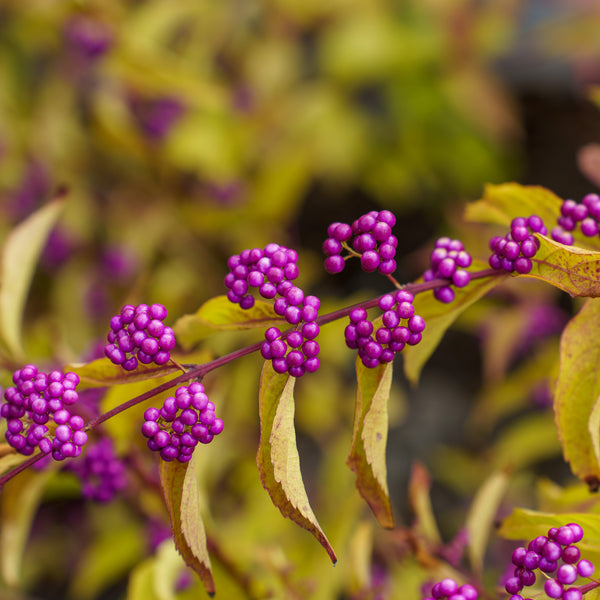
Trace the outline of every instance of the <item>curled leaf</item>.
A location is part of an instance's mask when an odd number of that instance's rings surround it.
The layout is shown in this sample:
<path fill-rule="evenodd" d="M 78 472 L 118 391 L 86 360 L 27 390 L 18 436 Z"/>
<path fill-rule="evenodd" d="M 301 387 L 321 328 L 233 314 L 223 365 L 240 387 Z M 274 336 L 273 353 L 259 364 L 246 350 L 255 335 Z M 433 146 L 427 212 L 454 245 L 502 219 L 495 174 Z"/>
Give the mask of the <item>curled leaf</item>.
<path fill-rule="evenodd" d="M 356 475 L 356 485 L 360 493 L 369 505 L 382 527 L 392 528 L 394 525 L 387 483 L 386 456 L 386 447 L 388 428 L 388 412 L 387 408 L 392 379 L 393 364 L 389 363 L 370 369 L 365 367 L 357 357 L 356 370 L 358 383 L 351 450 L 347 459 L 347 464 Z"/>
<path fill-rule="evenodd" d="M 337 559 L 333 549 L 318 523 L 310 505 L 301 474 L 294 424 L 294 414 L 295 410 L 293 392 L 296 379 L 284 374 L 276 374 L 268 360 L 262 370 L 259 395 L 259 413 L 261 428 L 260 440 L 257 455 L 257 463 L 262 484 L 268 492 L 274 505 L 287 517 L 311 533 L 325 549 L 334 563 Z"/>
<path fill-rule="evenodd" d="M 200 498 L 195 471 L 196 454 L 196 451 L 188 463 L 160 461 L 160 478 L 166 503 L 170 514 L 175 545 L 187 565 L 198 574 L 207 592 L 211 595 L 215 593 L 215 587 L 211 569 L 204 527 L 200 512 Z"/>

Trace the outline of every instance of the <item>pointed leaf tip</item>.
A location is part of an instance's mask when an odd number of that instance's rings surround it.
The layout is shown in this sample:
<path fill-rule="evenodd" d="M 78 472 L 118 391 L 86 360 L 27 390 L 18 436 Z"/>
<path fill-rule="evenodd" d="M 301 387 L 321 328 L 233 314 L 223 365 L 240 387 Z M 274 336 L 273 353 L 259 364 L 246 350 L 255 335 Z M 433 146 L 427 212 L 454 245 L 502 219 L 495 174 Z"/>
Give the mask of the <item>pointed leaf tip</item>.
<path fill-rule="evenodd" d="M 393 528 L 394 524 L 387 483 L 386 456 L 386 449 L 388 426 L 388 415 L 387 408 L 392 379 L 393 365 L 389 363 L 370 369 L 366 368 L 357 356 L 356 364 L 357 382 L 358 382 L 351 450 L 347 459 L 347 464 L 356 476 L 356 485 L 361 495 L 369 505 L 382 527 Z"/>
<path fill-rule="evenodd" d="M 279 509 L 283 516 L 287 517 L 312 534 L 326 550 L 331 560 L 335 564 L 337 560 L 334 550 L 322 530 L 313 512 L 302 480 L 294 424 L 294 414 L 295 410 L 293 392 L 296 378 L 278 374 L 273 369 L 270 362 L 266 361 L 262 371 L 259 395 L 259 413 L 261 429 L 260 440 L 257 455 L 257 463 L 262 484 L 268 492 L 274 505 Z"/>

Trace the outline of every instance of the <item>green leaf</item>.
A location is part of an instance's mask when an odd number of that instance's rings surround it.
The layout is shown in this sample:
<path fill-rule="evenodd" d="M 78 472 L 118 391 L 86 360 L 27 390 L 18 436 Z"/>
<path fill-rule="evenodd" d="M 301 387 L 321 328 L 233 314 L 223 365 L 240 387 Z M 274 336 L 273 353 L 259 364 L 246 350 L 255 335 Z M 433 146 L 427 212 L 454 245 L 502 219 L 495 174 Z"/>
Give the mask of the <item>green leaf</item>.
<path fill-rule="evenodd" d="M 206 337 L 216 332 L 223 331 L 234 331 L 258 328 L 266 328 L 273 325 L 280 325 L 284 321 L 274 312 L 272 304 L 261 300 L 256 300 L 253 307 L 246 310 L 228 300 L 226 295 L 215 297 L 205 302 L 195 314 L 181 316 L 173 326 L 177 340 L 182 347 L 189 348 Z"/>
<path fill-rule="evenodd" d="M 170 363 L 161 366 L 155 365 L 145 365 L 140 363 L 134 371 L 127 371 L 119 365 L 115 365 L 107 358 L 101 358 L 87 363 L 76 363 L 65 366 L 65 370 L 73 372 L 79 376 L 81 383 L 81 387 L 92 387 L 109 386 L 121 384 L 127 384 L 165 376 L 179 371 L 179 368 Z"/>
<path fill-rule="evenodd" d="M 198 448 L 194 453 L 189 463 L 171 462 L 160 461 L 160 478 L 168 510 L 170 514 L 175 545 L 187 565 L 198 574 L 207 592 L 212 596 L 215 592 L 215 588 L 211 568 L 203 522 L 200 513 L 200 496 L 195 471 Z"/>
<path fill-rule="evenodd" d="M 404 360 L 404 370 L 407 377 L 413 384 L 418 383 L 421 371 L 428 359 L 438 346 L 446 331 L 459 316 L 469 307 L 496 286 L 505 280 L 506 276 L 500 275 L 473 280 L 467 287 L 455 289 L 455 297 L 451 304 L 444 304 L 435 299 L 432 292 L 427 292 L 416 295 L 414 302 L 415 312 L 424 318 L 426 325 L 421 342 L 414 346 L 407 346 L 402 352 Z"/>
<path fill-rule="evenodd" d="M 35 512 L 41 499 L 45 487 L 49 479 L 55 473 L 53 469 L 39 471 L 28 469 L 7 482 L 3 487 L 0 496 L 0 568 L 3 580 L 10 586 L 19 586 L 24 552 Z"/>
<path fill-rule="evenodd" d="M 554 408 L 556 424 L 565 460 L 569 462 L 573 473 L 588 484 L 589 488 L 596 490 L 600 484 L 600 466 L 596 457 L 589 428 L 591 415 L 600 393 L 600 381 L 598 377 L 600 366 L 600 300 L 591 299 L 586 301 L 580 311 L 566 326 L 561 337 L 559 371 L 555 389 Z"/>
<path fill-rule="evenodd" d="M 502 538 L 527 541 L 541 535 L 546 535 L 551 527 L 559 527 L 574 522 L 578 523 L 584 530 L 584 537 L 577 545 L 582 553 L 582 557 L 590 560 L 596 564 L 600 562 L 600 514 L 576 513 L 571 512 L 555 514 L 518 508 L 514 510 L 510 516 L 503 520 L 497 532 Z"/>
<path fill-rule="evenodd" d="M 468 535 L 468 552 L 471 565 L 477 575 L 482 573 L 484 557 L 490 533 L 493 526 L 498 509 L 507 489 L 508 477 L 504 471 L 498 471 L 491 474 L 477 492 L 470 507 L 465 524 Z"/>
<path fill-rule="evenodd" d="M 535 234 L 540 243 L 540 247 L 532 260 L 532 271 L 525 276 L 542 280 L 568 293 L 572 296 L 595 297 L 600 296 L 600 252 L 581 248 L 574 246 L 565 246 L 545 236 Z"/>
<path fill-rule="evenodd" d="M 262 484 L 268 492 L 274 505 L 287 517 L 314 535 L 325 549 L 334 563 L 337 559 L 332 547 L 323 532 L 310 506 L 301 474 L 294 425 L 294 399 L 293 394 L 295 378 L 286 375 L 277 374 L 273 369 L 270 362 L 266 360 L 261 376 L 259 395 L 259 413 L 261 428 L 260 440 L 257 455 L 257 463 Z"/>
<path fill-rule="evenodd" d="M 381 525 L 388 528 L 393 528 L 394 524 L 387 483 L 386 458 L 386 447 L 388 428 L 388 415 L 387 408 L 390 392 L 393 370 L 392 362 L 370 369 L 365 367 L 358 357 L 356 363 L 357 382 L 358 382 L 351 450 L 347 459 L 347 464 L 356 475 L 356 485 L 361 495 L 367 502 Z"/>
<path fill-rule="evenodd" d="M 64 205 L 63 200 L 55 200 L 42 207 L 13 229 L 4 242 L 0 259 L 0 331 L 1 337 L 8 351 L 14 359 L 22 360 L 24 353 L 22 348 L 21 335 L 22 319 L 26 300 L 31 281 L 41 252 L 48 236 L 56 222 Z"/>
<path fill-rule="evenodd" d="M 515 183 L 506 183 L 497 185 L 489 184 L 485 186 L 483 197 L 479 200 L 466 206 L 464 215 L 466 220 L 478 222 L 505 225 L 510 225 L 511 220 L 516 217 L 527 217 L 534 214 L 539 215 L 546 224 L 554 223 L 560 214 L 562 199 L 549 190 L 540 186 L 525 186 Z"/>

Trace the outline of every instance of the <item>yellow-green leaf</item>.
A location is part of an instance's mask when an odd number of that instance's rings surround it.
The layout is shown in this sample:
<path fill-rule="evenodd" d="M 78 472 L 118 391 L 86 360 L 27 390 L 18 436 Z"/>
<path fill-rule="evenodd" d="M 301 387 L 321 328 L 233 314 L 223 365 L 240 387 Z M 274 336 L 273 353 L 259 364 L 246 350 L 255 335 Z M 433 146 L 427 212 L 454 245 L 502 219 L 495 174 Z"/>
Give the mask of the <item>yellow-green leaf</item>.
<path fill-rule="evenodd" d="M 510 225 L 511 220 L 516 217 L 527 217 L 534 214 L 538 215 L 547 224 L 554 223 L 559 215 L 562 199 L 549 190 L 540 186 L 526 186 L 515 183 L 504 183 L 498 185 L 490 184 L 486 185 L 481 199 L 465 206 L 465 218 L 471 221 L 504 225 Z"/>
<path fill-rule="evenodd" d="M 600 482 L 600 466 L 596 457 L 589 429 L 590 418 L 594 406 L 600 394 L 600 327 L 600 300 L 590 298 L 563 331 L 560 348 L 559 371 L 555 389 L 554 409 L 557 428 L 565 460 L 569 462 L 573 473 L 588 484 L 592 490 L 598 489 Z"/>
<path fill-rule="evenodd" d="M 226 295 L 215 297 L 207 301 L 193 314 L 183 316 L 177 320 L 173 327 L 177 340 L 182 347 L 189 348 L 206 337 L 218 331 L 229 331 L 244 330 L 256 328 L 266 328 L 272 325 L 279 325 L 284 321 L 274 312 L 272 304 L 261 300 L 256 300 L 253 307 L 246 310 L 228 300 Z"/>
<path fill-rule="evenodd" d="M 491 474 L 477 492 L 470 507 L 465 524 L 468 535 L 468 552 L 471 565 L 476 573 L 481 574 L 483 567 L 483 562 L 489 536 L 500 504 L 505 494 L 508 483 L 508 476 L 502 470 Z"/>
<path fill-rule="evenodd" d="M 257 463 L 262 484 L 268 492 L 274 505 L 287 517 L 314 535 L 325 549 L 334 563 L 337 559 L 333 549 L 318 523 L 310 505 L 301 474 L 294 425 L 294 414 L 295 410 L 293 394 L 295 379 L 287 375 L 276 374 L 268 360 L 262 370 L 259 394 L 259 413 L 261 429 L 260 440 L 257 455 Z"/>
<path fill-rule="evenodd" d="M 200 499 L 195 470 L 197 450 L 188 463 L 181 463 L 177 461 L 167 462 L 160 460 L 160 477 L 164 495 L 171 519 L 173 534 L 175 545 L 187 565 L 198 574 L 207 592 L 212 595 L 215 591 L 203 522 L 200 513 Z"/>
<path fill-rule="evenodd" d="M 600 463 L 600 398 L 596 398 L 588 421 L 588 428 L 595 456 L 599 465 Z"/>
<path fill-rule="evenodd" d="M 153 364 L 149 365 L 139 364 L 137 368 L 133 371 L 127 371 L 119 365 L 115 365 L 107 358 L 100 358 L 87 363 L 76 363 L 65 366 L 65 370 L 73 372 L 79 376 L 81 383 L 81 387 L 92 387 L 109 386 L 121 384 L 127 384 L 168 375 L 179 371 L 178 367 L 170 363 L 161 366 Z"/>
<path fill-rule="evenodd" d="M 392 529 L 394 525 L 387 483 L 386 456 L 386 447 L 388 428 L 388 415 L 387 408 L 392 379 L 393 369 L 392 362 L 369 369 L 364 366 L 361 360 L 356 358 L 357 388 L 352 445 L 347 461 L 348 465 L 356 475 L 356 485 L 361 495 L 367 502 L 381 525 Z"/>
<path fill-rule="evenodd" d="M 28 469 L 7 482 L 3 487 L 0 496 L 0 568 L 3 580 L 10 586 L 18 586 L 20 582 L 22 564 L 25 547 L 29 534 L 34 515 L 45 487 L 49 479 L 54 473 L 53 469 L 39 471 Z"/>
<path fill-rule="evenodd" d="M 52 228 L 55 224 L 65 203 L 60 200 L 53 200 L 35 212 L 13 230 L 5 240 L 2 250 L 0 269 L 0 332 L 3 342 L 13 358 L 22 360 L 23 356 L 21 341 L 21 332 L 22 318 L 27 295 L 36 265 L 47 238 Z"/>
<path fill-rule="evenodd" d="M 546 535 L 551 527 L 559 527 L 574 522 L 578 523 L 584 530 L 584 537 L 577 545 L 580 549 L 583 557 L 597 564 L 600 560 L 600 514 L 578 513 L 560 513 L 556 514 L 518 508 L 514 510 L 512 514 L 503 521 L 497 532 L 502 538 L 527 541 L 541 535 Z"/>
<path fill-rule="evenodd" d="M 568 293 L 572 296 L 595 297 L 600 296 L 600 252 L 581 248 L 574 246 L 566 246 L 539 234 L 535 234 L 540 242 L 540 247 L 532 260 L 532 271 L 526 276 L 542 280 Z"/>
<path fill-rule="evenodd" d="M 464 288 L 455 289 L 455 297 L 451 304 L 444 304 L 435 299 L 432 292 L 421 293 L 416 296 L 414 302 L 415 312 L 424 318 L 426 325 L 421 342 L 414 346 L 407 346 L 402 352 L 404 360 L 404 370 L 407 377 L 413 384 L 417 384 L 422 369 L 426 362 L 437 347 L 446 331 L 459 316 L 469 307 L 501 282 L 505 280 L 505 276 L 501 275 L 474 280 Z"/>

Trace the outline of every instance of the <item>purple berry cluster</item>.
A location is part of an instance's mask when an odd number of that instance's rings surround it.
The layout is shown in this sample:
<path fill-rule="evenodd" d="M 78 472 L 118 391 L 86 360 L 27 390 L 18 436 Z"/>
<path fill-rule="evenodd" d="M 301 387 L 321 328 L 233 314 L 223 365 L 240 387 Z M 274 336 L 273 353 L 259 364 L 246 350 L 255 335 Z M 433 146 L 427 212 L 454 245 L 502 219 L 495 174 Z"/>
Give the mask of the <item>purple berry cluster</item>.
<path fill-rule="evenodd" d="M 318 356 L 320 347 L 316 339 L 320 330 L 319 326 L 315 321 L 320 302 L 315 296 L 307 296 L 304 300 L 305 304 L 302 311 L 303 315 L 307 308 L 312 310 L 311 315 L 305 315 L 312 318 L 300 320 L 297 324 L 297 328 L 284 336 L 279 328 L 272 326 L 265 331 L 265 341 L 261 348 L 261 354 L 265 360 L 271 360 L 274 370 L 278 373 L 288 373 L 294 377 L 299 377 L 307 373 L 313 373 L 321 366 Z"/>
<path fill-rule="evenodd" d="M 12 379 L 15 385 L 7 388 L 4 393 L 5 402 L 0 408 L 0 416 L 7 419 L 6 439 L 10 446 L 23 455 L 29 456 L 38 448 L 45 454 L 51 454 L 56 461 L 81 455 L 82 446 L 87 442 L 87 434 L 83 430 L 85 421 L 78 415 L 72 415 L 68 408 L 77 402 L 78 394 L 76 390 L 79 380 L 77 374 L 70 372 L 64 374 L 57 370 L 47 373 L 39 371 L 35 365 L 29 364 L 14 372 Z M 54 432 L 49 428 L 55 426 Z"/>
<path fill-rule="evenodd" d="M 600 196 L 594 193 L 590 193 L 583 197 L 582 202 L 578 203 L 571 199 L 564 200 L 561 206 L 561 215 L 558 219 L 557 226 L 552 229 L 551 234 L 552 239 L 565 245 L 572 245 L 574 241 L 573 233 L 579 225 L 582 234 L 587 237 L 593 237 L 600 234 Z"/>
<path fill-rule="evenodd" d="M 372 321 L 368 320 L 367 311 L 363 308 L 354 308 L 349 315 L 350 323 L 346 327 L 344 332 L 346 344 L 350 349 L 356 349 L 363 364 L 368 368 L 374 368 L 380 364 L 391 362 L 397 352 L 402 351 L 406 345 L 416 345 L 421 341 L 425 323 L 424 319 L 415 313 L 412 294 L 404 290 L 400 290 L 392 294 L 386 294 L 379 299 L 378 306 L 383 313 L 381 317 L 381 326 L 376 329 Z"/>
<path fill-rule="evenodd" d="M 349 253 L 345 256 L 359 255 L 362 269 L 367 272 L 373 272 L 377 270 L 384 275 L 391 275 L 396 269 L 395 255 L 398 239 L 390 232 L 396 221 L 395 215 L 387 210 L 371 211 L 355 220 L 352 225 L 338 222 L 332 223 L 328 228 L 328 237 L 323 244 L 323 251 L 326 257 L 324 264 L 326 271 L 332 274 L 342 272 L 346 261 L 342 253 L 345 249 Z"/>
<path fill-rule="evenodd" d="M 228 290 L 227 296 L 230 301 L 239 305 L 244 309 L 249 309 L 254 305 L 255 299 L 250 292 L 252 288 L 256 288 L 261 296 L 266 299 L 272 299 L 278 296 L 285 298 L 288 290 L 293 286 L 292 281 L 298 277 L 298 255 L 296 251 L 271 242 L 263 249 L 256 248 L 242 251 L 239 255 L 234 255 L 229 258 L 228 263 L 229 271 L 225 277 L 224 283 Z"/>
<path fill-rule="evenodd" d="M 423 276 L 425 282 L 440 278 L 449 280 L 452 285 L 459 288 L 465 287 L 470 281 L 470 274 L 465 269 L 471 265 L 472 259 L 471 255 L 465 250 L 461 241 L 451 239 L 448 237 L 442 237 L 437 239 L 430 257 L 430 267 Z M 454 299 L 455 295 L 454 291 L 450 285 L 444 285 L 433 289 L 434 298 L 444 303 L 449 303 Z"/>
<path fill-rule="evenodd" d="M 127 371 L 136 370 L 139 361 L 144 364 L 154 363 L 158 365 L 165 365 L 170 359 L 170 351 L 175 347 L 176 341 L 172 328 L 164 325 L 163 321 L 167 315 L 167 309 L 162 304 L 140 304 L 136 306 L 127 304 L 121 309 L 120 314 L 113 317 L 110 322 L 111 330 L 107 337 L 108 342 L 104 350 L 106 356 L 115 364 L 120 365 Z"/>
<path fill-rule="evenodd" d="M 547 234 L 546 228 L 541 218 L 535 214 L 528 217 L 518 217 L 512 220 L 510 232 L 504 237 L 498 236 L 493 237 L 488 244 L 493 252 L 489 259 L 489 264 L 493 269 L 520 274 L 528 274 L 532 268 L 531 258 L 536 254 L 540 244 L 533 233 Z"/>
<path fill-rule="evenodd" d="M 319 333 L 319 327 L 316 321 L 321 302 L 316 296 L 306 295 L 300 287 L 294 285 L 292 281 L 298 276 L 297 255 L 295 251 L 276 244 L 268 244 L 263 251 L 259 249 L 246 250 L 228 260 L 230 271 L 225 278 L 225 284 L 228 288 L 228 299 L 245 309 L 252 308 L 255 299 L 249 292 L 250 288 L 257 288 L 263 298 L 274 299 L 273 310 L 295 329 L 284 336 L 278 327 L 271 327 L 266 330 L 261 352 L 264 359 L 272 361 L 273 367 L 278 373 L 288 373 L 295 377 L 301 377 L 304 373 L 317 371 L 319 364 L 319 345 L 315 339 Z"/>
<path fill-rule="evenodd" d="M 186 462 L 190 460 L 195 447 L 199 443 L 207 444 L 213 440 L 214 436 L 222 432 L 224 426 L 223 421 L 215 416 L 215 406 L 208 398 L 203 385 L 197 381 L 189 385 L 177 388 L 175 396 L 166 398 L 161 409 L 150 407 L 144 413 L 145 422 L 142 426 L 142 433 L 148 440 L 147 444 L 151 450 L 159 452 L 162 459 L 166 461 L 177 460 L 181 462 Z"/>
<path fill-rule="evenodd" d="M 572 523 L 557 528 L 553 527 L 549 529 L 547 536 L 539 536 L 530 541 L 527 547 L 517 547 L 512 554 L 512 563 L 514 567 L 513 576 L 505 580 L 505 589 L 511 596 L 511 600 L 525 600 L 520 593 L 524 587 L 532 586 L 536 580 L 536 568 L 547 576 L 544 583 L 544 591 L 549 598 L 568 600 L 582 600 L 582 593 L 580 588 L 572 586 L 579 576 L 589 578 L 593 574 L 594 566 L 589 560 L 580 559 L 580 550 L 576 545 L 583 537 L 583 529 L 576 523 Z"/>
<path fill-rule="evenodd" d="M 469 584 L 464 584 L 459 586 L 457 582 L 451 578 L 446 578 L 441 581 L 434 584 L 431 591 L 431 595 L 424 598 L 423 600 L 442 600 L 446 599 L 451 600 L 477 600 L 478 596 L 478 593 L 475 587 Z"/>
<path fill-rule="evenodd" d="M 124 464 L 115 454 L 112 442 L 108 437 L 103 439 L 87 448 L 85 455 L 76 460 L 69 463 L 67 469 L 75 474 L 80 479 L 84 498 L 100 502 L 108 502 L 113 499 L 115 495 L 125 487 L 127 482 Z"/>

